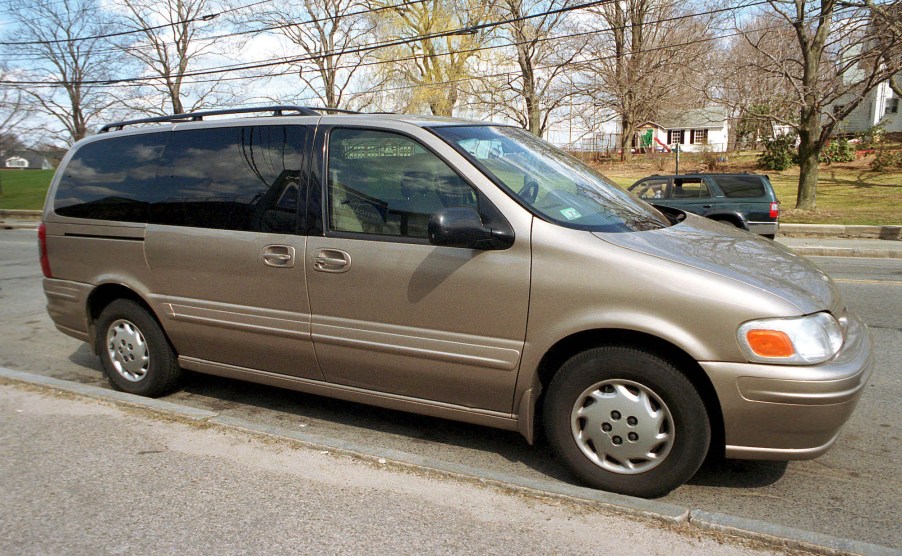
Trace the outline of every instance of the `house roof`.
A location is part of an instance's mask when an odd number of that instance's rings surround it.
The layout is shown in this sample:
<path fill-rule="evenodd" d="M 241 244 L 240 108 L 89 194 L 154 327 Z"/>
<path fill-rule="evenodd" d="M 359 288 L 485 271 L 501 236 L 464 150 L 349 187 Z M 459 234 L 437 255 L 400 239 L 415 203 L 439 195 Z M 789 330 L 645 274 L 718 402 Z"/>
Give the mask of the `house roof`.
<path fill-rule="evenodd" d="M 692 109 L 666 113 L 661 115 L 656 124 L 665 129 L 688 129 L 721 128 L 725 125 L 727 118 L 726 112 L 723 108 L 715 107 L 710 108 Z"/>

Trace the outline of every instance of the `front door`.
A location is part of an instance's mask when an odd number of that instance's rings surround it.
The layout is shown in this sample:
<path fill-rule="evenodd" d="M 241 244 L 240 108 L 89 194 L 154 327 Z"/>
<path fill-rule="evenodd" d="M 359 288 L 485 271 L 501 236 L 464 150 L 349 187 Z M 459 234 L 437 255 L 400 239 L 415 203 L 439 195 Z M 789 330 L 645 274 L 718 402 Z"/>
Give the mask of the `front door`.
<path fill-rule="evenodd" d="M 507 250 L 491 251 L 432 246 L 426 236 L 429 215 L 444 207 L 469 206 L 478 210 L 486 222 L 511 226 L 494 205 L 436 153 L 449 148 L 429 133 L 411 126 L 408 134 L 375 129 L 320 126 L 314 152 L 326 152 L 320 163 L 322 194 L 321 234 L 311 233 L 307 244 L 306 265 L 312 315 L 312 335 L 316 353 L 326 380 L 343 385 L 465 407 L 510 413 L 517 371 L 525 337 L 530 275 L 529 228 L 517 230 L 515 244 Z"/>

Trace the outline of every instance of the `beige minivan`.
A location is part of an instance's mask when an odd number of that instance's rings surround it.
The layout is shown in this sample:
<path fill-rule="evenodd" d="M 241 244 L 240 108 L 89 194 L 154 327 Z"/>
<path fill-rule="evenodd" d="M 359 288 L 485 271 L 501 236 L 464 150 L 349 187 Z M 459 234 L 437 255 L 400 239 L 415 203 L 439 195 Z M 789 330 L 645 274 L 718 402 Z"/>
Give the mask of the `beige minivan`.
<path fill-rule="evenodd" d="M 39 237 L 48 310 L 58 329 L 93 346 L 114 388 L 155 397 L 172 389 L 184 369 L 516 431 L 532 443 L 539 419 L 556 454 L 586 483 L 606 490 L 647 497 L 663 495 L 691 478 L 710 451 L 732 458 L 781 460 L 815 458 L 827 450 L 854 409 L 871 370 L 868 329 L 843 303 L 835 284 L 809 261 L 750 233 L 674 209 L 653 208 L 574 159 L 521 129 L 498 124 L 416 116 L 350 114 L 282 106 L 195 113 L 114 123 L 70 148 L 51 184 Z"/>

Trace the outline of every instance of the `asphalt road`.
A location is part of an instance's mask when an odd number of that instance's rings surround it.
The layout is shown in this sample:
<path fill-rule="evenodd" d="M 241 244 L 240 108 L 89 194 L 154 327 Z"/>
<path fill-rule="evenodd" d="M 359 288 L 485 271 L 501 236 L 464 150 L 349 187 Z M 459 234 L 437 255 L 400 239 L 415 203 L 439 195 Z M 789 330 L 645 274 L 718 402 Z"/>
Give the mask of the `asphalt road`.
<path fill-rule="evenodd" d="M 811 531 L 902 549 L 902 513 L 898 510 L 902 492 L 902 422 L 898 408 L 902 386 L 902 259 L 817 258 L 813 260 L 838 281 L 848 305 L 861 314 L 870 327 L 876 347 L 876 367 L 860 404 L 831 451 L 814 461 L 782 463 L 729 461 L 706 464 L 690 482 L 661 500 L 694 508 L 762 520 Z M 553 458 L 544 442 L 530 448 L 519 434 L 391 411 L 204 375 L 188 374 L 181 389 L 167 398 L 171 401 L 261 423 L 422 455 L 427 457 L 529 477 L 549 478 L 576 484 L 576 480 Z M 33 231 L 0 231 L 0 365 L 47 376 L 106 387 L 98 361 L 83 344 L 54 330 L 45 311 Z"/>

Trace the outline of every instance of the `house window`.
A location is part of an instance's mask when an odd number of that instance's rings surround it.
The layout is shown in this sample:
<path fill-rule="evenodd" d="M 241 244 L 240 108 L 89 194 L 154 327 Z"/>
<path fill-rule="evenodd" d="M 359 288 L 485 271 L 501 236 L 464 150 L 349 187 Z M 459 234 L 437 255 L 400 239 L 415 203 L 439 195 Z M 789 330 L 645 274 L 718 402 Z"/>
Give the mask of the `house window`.
<path fill-rule="evenodd" d="M 27 168 L 28 164 L 27 160 L 19 157 L 14 157 L 6 160 L 6 166 L 10 168 Z"/>
<path fill-rule="evenodd" d="M 700 145 L 708 144 L 708 129 L 696 129 L 691 131 L 690 140 L 690 144 L 702 144 Z"/>
<path fill-rule="evenodd" d="M 845 109 L 845 105 L 834 105 L 833 108 L 833 115 L 838 117 L 840 113 Z"/>
<path fill-rule="evenodd" d="M 668 138 L 667 142 L 671 145 L 678 144 L 682 144 L 684 137 L 684 130 L 668 130 Z"/>
<path fill-rule="evenodd" d="M 900 98 L 891 98 L 886 100 L 885 109 L 884 115 L 899 113 Z"/>

